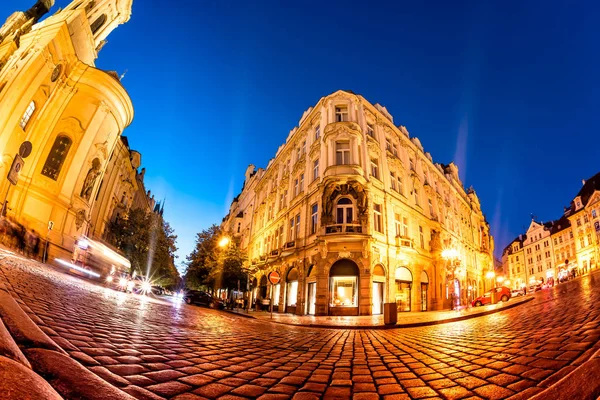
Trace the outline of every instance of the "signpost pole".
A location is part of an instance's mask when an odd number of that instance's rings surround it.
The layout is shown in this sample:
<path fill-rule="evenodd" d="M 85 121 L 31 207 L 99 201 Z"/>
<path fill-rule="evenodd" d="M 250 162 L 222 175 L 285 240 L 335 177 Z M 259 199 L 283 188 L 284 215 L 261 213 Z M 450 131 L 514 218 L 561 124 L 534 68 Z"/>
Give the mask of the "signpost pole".
<path fill-rule="evenodd" d="M 273 316 L 273 289 L 274 286 L 271 282 L 270 299 L 270 317 L 272 320 Z"/>
<path fill-rule="evenodd" d="M 11 184 L 9 183 L 4 199 L 2 206 L 1 213 L 0 211 L 0 216 L 4 217 L 4 215 L 6 208 L 6 202 L 8 197 L 9 191 L 11 187 Z"/>

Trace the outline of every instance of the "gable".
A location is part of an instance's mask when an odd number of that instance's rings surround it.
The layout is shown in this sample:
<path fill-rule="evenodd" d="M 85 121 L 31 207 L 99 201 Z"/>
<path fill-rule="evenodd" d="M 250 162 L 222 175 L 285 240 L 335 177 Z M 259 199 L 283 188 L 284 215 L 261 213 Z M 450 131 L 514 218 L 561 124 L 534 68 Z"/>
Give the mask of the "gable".
<path fill-rule="evenodd" d="M 587 204 L 586 203 L 586 208 L 590 206 L 600 202 L 600 191 L 596 190 L 591 196 Z"/>

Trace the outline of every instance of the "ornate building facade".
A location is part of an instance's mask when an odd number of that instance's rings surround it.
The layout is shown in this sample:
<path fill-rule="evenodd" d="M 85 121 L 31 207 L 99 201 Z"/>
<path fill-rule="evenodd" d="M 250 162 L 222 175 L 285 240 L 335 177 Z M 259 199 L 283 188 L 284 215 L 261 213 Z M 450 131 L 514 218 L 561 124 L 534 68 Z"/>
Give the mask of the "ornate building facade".
<path fill-rule="evenodd" d="M 264 170 L 248 167 L 242 192 L 233 201 L 222 225 L 248 253 L 247 271 L 252 275 L 252 294 L 259 304 L 272 297 L 275 311 L 319 315 L 360 315 L 381 314 L 386 303 L 396 304 L 399 311 L 421 311 L 449 308 L 452 291 L 463 303 L 482 293 L 484 273 L 493 269 L 493 240 L 474 189 L 464 190 L 455 164 L 444 165 L 435 163 L 416 137 L 411 138 L 405 127 L 394 125 L 393 118 L 383 106 L 370 103 L 363 97 L 347 91 L 339 91 L 319 100 L 316 106 L 309 108 Z M 266 282 L 270 271 L 278 271 L 283 281 L 272 286 Z"/>
<path fill-rule="evenodd" d="M 583 187 L 573 199 L 569 207 L 565 207 L 563 215 L 557 220 L 544 224 L 532 221 L 525 235 L 521 235 L 505 248 L 503 252 L 503 262 L 507 276 L 513 288 L 520 288 L 530 285 L 542 283 L 555 283 L 557 279 L 584 273 L 598 267 L 597 263 L 600 258 L 600 172 L 583 183 Z M 526 268 L 520 269 L 519 257 L 525 262 Z"/>
<path fill-rule="evenodd" d="M 132 103 L 117 74 L 96 68 L 94 63 L 108 35 L 119 25 L 128 21 L 131 13 L 132 0 L 88 0 L 76 1 L 39 23 L 40 18 L 52 7 L 54 0 L 39 0 L 29 11 L 13 13 L 0 29 L 0 148 L 1 157 L 0 176 L 6 176 L 22 142 L 29 141 L 33 150 L 25 160 L 16 187 L 4 179 L 0 182 L 0 192 L 7 195 L 7 216 L 44 235 L 48 232 L 50 257 L 54 257 L 72 253 L 74 241 L 82 234 L 87 233 L 92 217 L 92 210 L 111 155 L 121 143 L 120 135 L 133 119 Z M 52 231 L 48 230 L 50 220 L 53 224 Z"/>

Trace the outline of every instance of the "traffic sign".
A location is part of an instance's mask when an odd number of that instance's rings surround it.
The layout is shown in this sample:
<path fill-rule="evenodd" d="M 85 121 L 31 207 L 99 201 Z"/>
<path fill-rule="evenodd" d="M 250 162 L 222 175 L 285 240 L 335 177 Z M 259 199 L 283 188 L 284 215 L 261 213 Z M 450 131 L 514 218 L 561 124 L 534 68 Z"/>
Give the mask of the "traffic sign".
<path fill-rule="evenodd" d="M 24 165 L 24 161 L 22 157 L 18 154 L 17 154 L 14 159 L 8 174 L 7 178 L 11 184 L 16 185 L 18 181 L 20 171 L 22 170 Z"/>
<path fill-rule="evenodd" d="M 280 275 L 277 271 L 273 271 L 268 274 L 268 278 L 271 284 L 274 285 L 279 283 L 281 279 Z"/>

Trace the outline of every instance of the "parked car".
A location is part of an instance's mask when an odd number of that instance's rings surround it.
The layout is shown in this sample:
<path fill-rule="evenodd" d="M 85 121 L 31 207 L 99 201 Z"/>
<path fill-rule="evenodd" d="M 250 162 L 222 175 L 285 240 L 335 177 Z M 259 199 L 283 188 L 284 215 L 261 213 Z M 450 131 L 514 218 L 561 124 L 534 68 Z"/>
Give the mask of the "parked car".
<path fill-rule="evenodd" d="M 521 289 L 515 289 L 511 291 L 511 297 L 517 297 L 524 296 L 524 291 Z"/>
<path fill-rule="evenodd" d="M 224 305 L 222 301 L 213 297 L 211 294 L 201 291 L 193 290 L 189 290 L 184 294 L 183 298 L 186 304 L 196 304 L 204 306 L 211 308 L 219 309 L 223 309 Z"/>
<path fill-rule="evenodd" d="M 491 297 L 493 292 L 495 291 L 496 301 L 508 301 L 511 297 L 511 291 L 508 287 L 500 286 L 502 287 L 497 287 L 490 290 L 485 293 L 481 296 L 472 301 L 472 306 L 480 306 L 484 305 L 491 304 Z"/>

